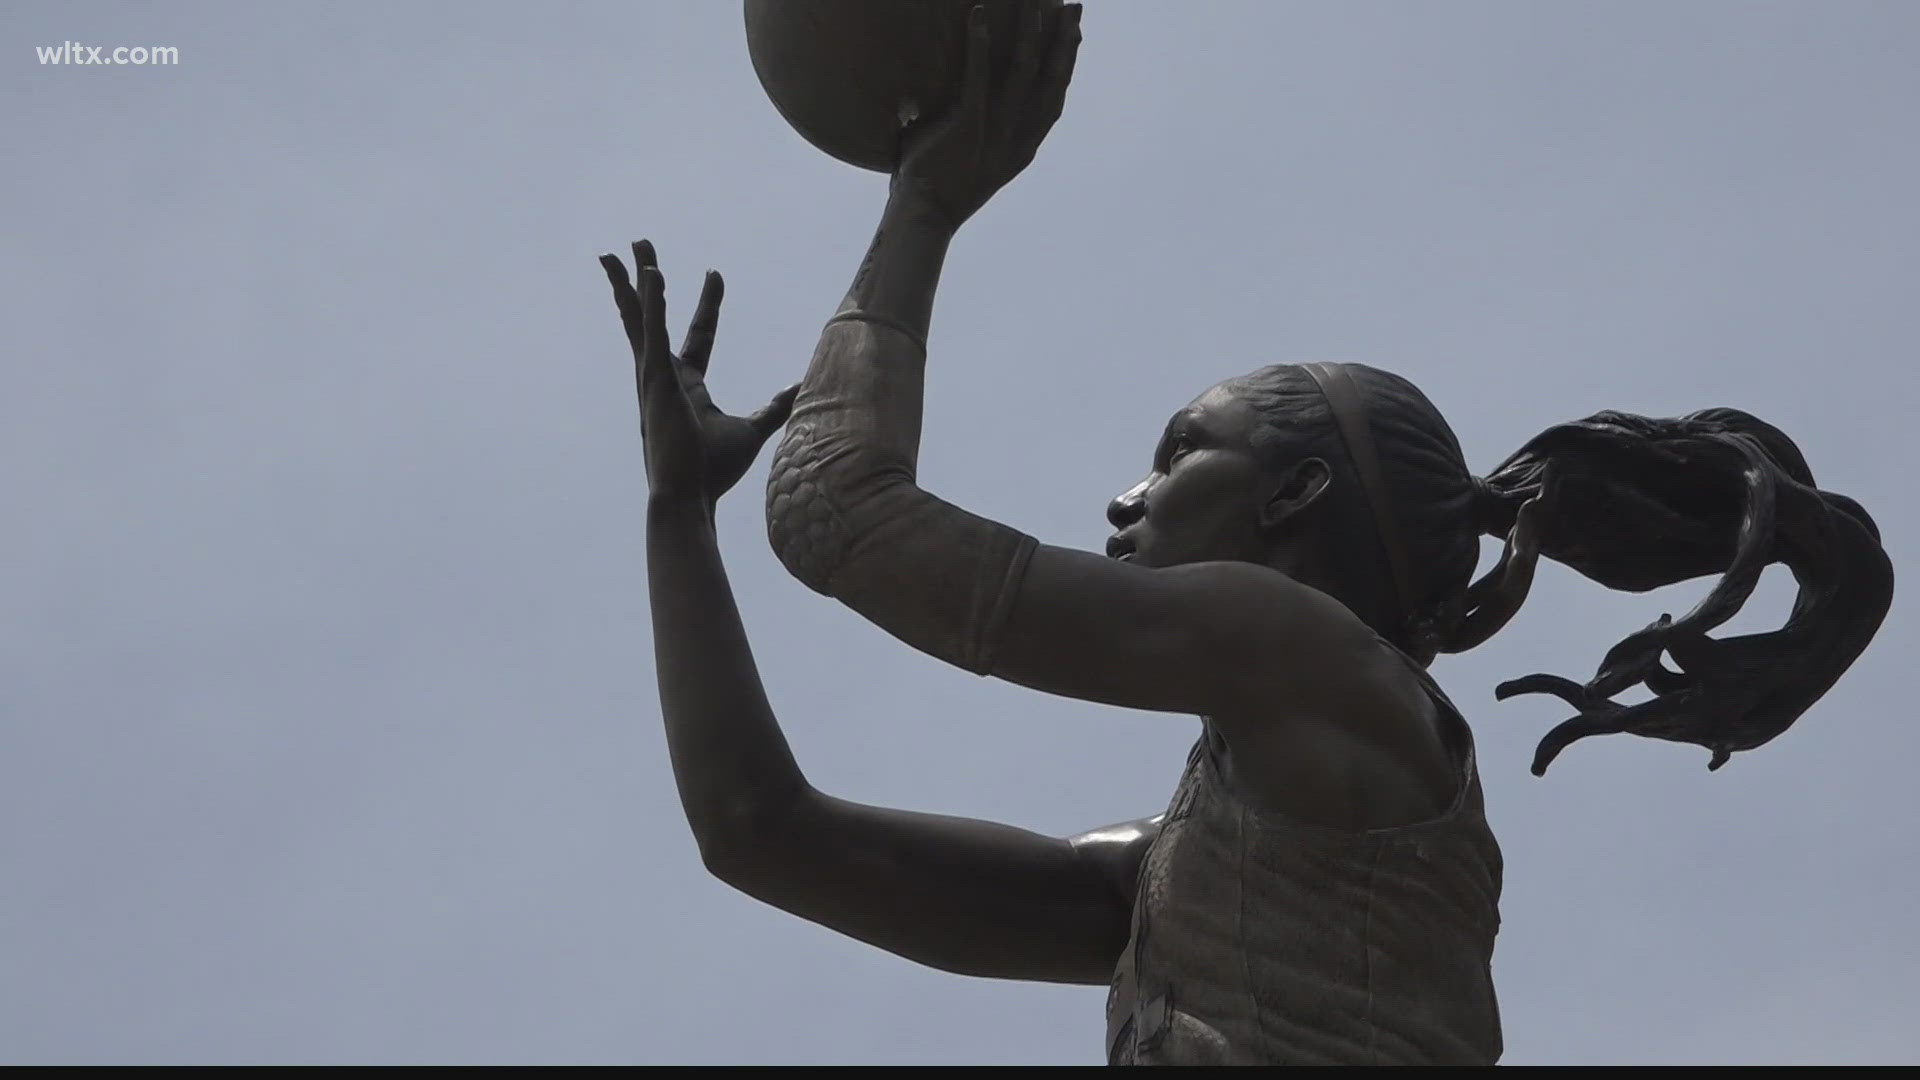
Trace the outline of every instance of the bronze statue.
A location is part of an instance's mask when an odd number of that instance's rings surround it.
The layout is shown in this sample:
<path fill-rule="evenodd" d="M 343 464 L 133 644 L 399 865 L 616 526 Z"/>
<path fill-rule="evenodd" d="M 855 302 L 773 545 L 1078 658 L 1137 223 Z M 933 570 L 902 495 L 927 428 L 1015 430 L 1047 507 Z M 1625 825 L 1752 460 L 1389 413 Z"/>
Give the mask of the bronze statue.
<path fill-rule="evenodd" d="M 1628 635 L 1587 682 L 1532 675 L 1499 691 L 1557 693 L 1580 711 L 1543 740 L 1535 772 L 1579 736 L 1624 731 L 1707 746 L 1714 766 L 1779 734 L 1838 678 L 1875 632 L 1891 598 L 1891 570 L 1870 517 L 1850 499 L 1818 490 L 1797 447 L 1778 430 L 1733 409 L 1662 420 L 1607 412 L 1545 431 L 1482 480 L 1470 473 L 1449 425 L 1407 380 L 1363 365 L 1278 365 L 1217 384 L 1171 417 L 1146 477 L 1108 507 L 1116 531 L 1104 556 L 1054 547 L 939 500 L 915 485 L 925 345 L 937 278 L 955 229 L 1026 166 L 1061 111 L 1079 41 L 1080 7 L 1041 5 L 1016 29 L 1006 66 L 990 65 L 987 21 L 971 18 L 963 87 L 953 108 L 908 130 L 880 226 L 840 310 L 828 321 L 804 381 L 747 419 L 718 412 L 703 386 L 723 285 L 710 275 L 677 358 L 666 340 L 662 279 L 650 244 L 634 244 L 638 290 L 614 255 L 603 259 L 636 358 L 649 490 L 647 542 L 659 687 L 678 791 L 709 870 L 758 899 L 923 964 L 970 975 L 1110 985 L 1106 1050 L 1111 1063 L 1493 1063 L 1502 1045 L 1489 964 L 1498 922 L 1501 853 L 1485 822 L 1469 727 L 1424 670 L 1436 655 L 1484 642 L 1517 610 L 1543 554 L 1611 587 L 1638 590 L 1713 573 L 1722 580 L 1696 610 Z M 789 571 L 915 647 L 964 668 L 1058 695 L 1203 718 L 1203 733 L 1165 813 L 1058 839 L 996 824 L 852 804 L 813 789 L 796 766 L 763 692 L 716 546 L 712 507 L 785 423 L 767 490 L 768 536 Z M 1707 636 L 1742 605 L 1764 565 L 1778 560 L 1793 569 L 1802 591 L 1783 629 L 1724 640 Z M 1499 564 L 1472 583 L 1481 535 L 1506 539 Z M 1631 706 L 1612 699 L 1641 684 L 1654 696 Z"/>

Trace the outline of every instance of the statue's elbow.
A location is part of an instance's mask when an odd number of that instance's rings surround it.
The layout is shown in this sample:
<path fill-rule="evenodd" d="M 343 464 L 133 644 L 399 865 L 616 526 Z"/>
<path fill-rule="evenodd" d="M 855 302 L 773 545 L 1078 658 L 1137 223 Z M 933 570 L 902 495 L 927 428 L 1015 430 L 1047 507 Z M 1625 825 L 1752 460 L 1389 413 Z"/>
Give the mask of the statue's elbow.
<path fill-rule="evenodd" d="M 690 819 L 702 864 L 713 877 L 730 886 L 756 895 L 790 873 L 788 856 L 805 844 L 810 831 L 811 790 L 802 785 L 794 799 L 771 800 L 761 796 L 726 800 L 708 805 Z"/>
<path fill-rule="evenodd" d="M 833 580 L 848 560 L 858 533 L 840 508 L 861 505 L 872 497 L 875 488 L 899 480 L 882 470 L 867 467 L 857 449 L 831 454 L 808 423 L 791 424 L 774 458 L 767 488 L 766 519 L 769 540 L 777 557 L 793 576 L 817 592 L 833 596 Z"/>
<path fill-rule="evenodd" d="M 697 838 L 699 853 L 704 867 L 713 877 L 726 884 L 738 887 L 746 880 L 753 864 L 752 850 L 734 838 L 725 838 L 718 836 L 701 835 Z"/>

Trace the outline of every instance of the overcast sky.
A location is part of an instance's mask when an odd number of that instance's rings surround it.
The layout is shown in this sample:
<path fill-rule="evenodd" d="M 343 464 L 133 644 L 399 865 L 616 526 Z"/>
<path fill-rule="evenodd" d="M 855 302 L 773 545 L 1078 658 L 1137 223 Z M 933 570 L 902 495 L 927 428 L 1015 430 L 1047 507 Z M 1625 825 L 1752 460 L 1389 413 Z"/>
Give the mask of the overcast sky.
<path fill-rule="evenodd" d="M 1090 1063 L 1102 1060 L 1104 989 L 981 981 L 923 969 L 736 895 L 704 874 L 674 795 L 654 689 L 642 548 L 644 489 L 629 360 L 595 255 L 645 235 L 658 243 L 678 327 L 708 266 L 730 278 L 712 379 L 722 405 L 748 409 L 800 374 L 871 233 L 886 183 L 816 152 L 783 124 L 751 74 L 735 0 L 558 4 L 11 3 L 0 9 L 5 245 L 0 250 L 0 485 L 10 508 L 0 558 L 0 1061 L 15 1063 L 563 1062 Z M 1479 472 L 1549 425 L 1609 407 L 1664 416 L 1722 404 L 1753 411 L 1798 439 L 1822 484 L 1869 507 L 1903 576 L 1916 569 L 1912 473 L 1920 280 L 1920 6 L 1909 3 L 1189 3 L 1089 0 L 1079 70 L 1064 118 L 1031 170 L 969 224 L 954 248 L 934 327 L 922 480 L 934 492 L 1056 543 L 1098 548 L 1106 500 L 1142 475 L 1165 417 L 1212 382 L 1274 361 L 1361 360 L 1414 378 L 1449 417 Z M 1495 704 L 1495 682 L 1538 670 L 1586 678 L 1611 642 L 1705 590 L 1628 597 L 1551 566 L 1499 638 L 1434 670 L 1477 727 L 1490 815 L 1509 862 L 1496 967 L 1510 1063 L 1898 1062 L 1920 1058 L 1911 605 L 1901 599 L 1855 669 L 1787 735 L 1709 775 L 1704 749 L 1619 736 L 1576 744 L 1543 780 L 1526 773 L 1534 742 L 1565 710 L 1545 697 Z M 721 541 L 769 691 L 811 781 L 833 795 L 1070 833 L 1164 808 L 1197 722 L 1054 699 L 940 666 L 791 580 L 769 553 L 760 516 L 764 460 L 720 510 Z M 41 66 L 34 45 L 177 46 L 177 67 Z M 1735 630 L 1778 624 L 1792 584 L 1777 567 Z"/>

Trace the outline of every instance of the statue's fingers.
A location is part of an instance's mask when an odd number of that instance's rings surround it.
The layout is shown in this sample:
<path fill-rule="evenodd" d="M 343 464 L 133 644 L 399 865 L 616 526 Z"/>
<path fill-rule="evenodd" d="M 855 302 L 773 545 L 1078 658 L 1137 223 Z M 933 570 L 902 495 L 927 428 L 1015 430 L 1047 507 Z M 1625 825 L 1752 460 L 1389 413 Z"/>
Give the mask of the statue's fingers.
<path fill-rule="evenodd" d="M 1080 26 L 1081 4 L 1065 4 L 1057 17 L 1054 35 L 1028 107 L 1028 127 L 1025 133 L 1027 141 L 1035 150 L 1062 113 L 1082 37 Z"/>
<path fill-rule="evenodd" d="M 624 265 L 616 254 L 607 253 L 601 255 L 598 260 L 608 278 L 617 305 L 623 313 L 627 310 L 631 284 Z"/>
<path fill-rule="evenodd" d="M 786 423 L 801 387 L 796 383 L 778 393 L 768 404 L 747 418 L 754 431 L 764 440 Z"/>
<path fill-rule="evenodd" d="M 683 393 L 665 331 L 664 281 L 657 266 L 649 264 L 638 269 L 640 284 L 640 307 L 642 319 L 640 357 L 642 391 L 643 397 L 658 392 Z"/>
<path fill-rule="evenodd" d="M 724 294 L 724 282 L 718 271 L 708 271 L 694 314 L 680 351 L 680 359 L 693 372 L 704 375 L 708 367 L 710 355 L 716 333 L 719 308 Z"/>
<path fill-rule="evenodd" d="M 657 266 L 648 265 L 640 268 L 637 273 L 640 287 L 641 312 L 644 323 L 644 348 L 652 356 L 671 358 L 671 348 L 665 327 L 664 279 Z"/>
<path fill-rule="evenodd" d="M 961 106 L 964 111 L 977 113 L 985 109 L 989 98 L 991 69 L 990 38 L 985 7 L 977 5 L 969 11 L 967 45 L 962 81 Z"/>
<path fill-rule="evenodd" d="M 1063 6 L 1057 18 L 1057 25 L 1041 77 L 1040 85 L 1051 114 L 1057 116 L 1062 106 L 1075 67 L 1082 38 L 1081 22 L 1082 5 L 1076 3 Z"/>
<path fill-rule="evenodd" d="M 601 256 L 599 260 L 608 278 L 618 310 L 631 345 L 637 356 L 642 347 L 643 340 L 641 307 L 624 265 L 618 257 L 609 253 Z"/>
<path fill-rule="evenodd" d="M 1003 107 L 1013 112 L 1023 109 L 1033 90 L 1047 24 L 1046 13 L 1036 4 L 1029 10 L 1017 10 L 1014 49 L 1006 81 L 1002 93 Z"/>

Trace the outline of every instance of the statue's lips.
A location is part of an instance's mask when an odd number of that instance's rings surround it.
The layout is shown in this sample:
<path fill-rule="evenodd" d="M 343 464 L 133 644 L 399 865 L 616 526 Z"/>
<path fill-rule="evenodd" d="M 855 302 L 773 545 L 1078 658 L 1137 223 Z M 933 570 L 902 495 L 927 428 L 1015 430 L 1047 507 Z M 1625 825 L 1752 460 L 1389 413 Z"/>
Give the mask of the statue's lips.
<path fill-rule="evenodd" d="M 1134 544 L 1117 533 L 1106 542 L 1106 555 L 1110 558 L 1124 561 L 1130 558 L 1135 552 Z"/>

